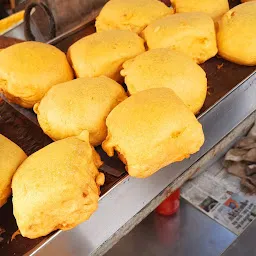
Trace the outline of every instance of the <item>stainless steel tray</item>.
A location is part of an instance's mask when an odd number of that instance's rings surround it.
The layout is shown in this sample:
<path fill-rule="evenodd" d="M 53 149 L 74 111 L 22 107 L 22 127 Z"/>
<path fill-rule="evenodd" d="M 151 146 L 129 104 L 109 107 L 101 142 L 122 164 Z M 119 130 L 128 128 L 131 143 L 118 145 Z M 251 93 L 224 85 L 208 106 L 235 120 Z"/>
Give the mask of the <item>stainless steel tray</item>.
<path fill-rule="evenodd" d="M 12 215 L 12 207 L 10 202 L 0 209 L 0 227 L 4 227 L 7 231 L 1 236 L 5 238 L 0 243 L 0 255 L 22 255 L 26 253 L 32 255 L 37 253 L 43 255 L 79 255 L 100 254 L 105 251 L 150 212 L 162 200 L 174 189 L 186 181 L 197 170 L 193 166 L 215 145 L 243 120 L 256 110 L 256 74 L 255 67 L 240 66 L 216 57 L 201 65 L 207 73 L 208 83 L 208 95 L 205 103 L 198 117 L 203 126 L 206 140 L 204 145 L 199 152 L 188 159 L 168 166 L 147 179 L 134 179 L 125 174 L 123 164 L 118 160 L 108 158 L 100 148 L 97 149 L 108 166 L 118 170 L 114 175 L 107 174 L 106 184 L 103 188 L 98 210 L 89 220 L 70 231 L 63 232 L 61 231 L 55 232 L 44 238 L 31 240 L 18 236 L 11 242 L 11 236 L 17 229 L 14 217 Z M 18 144 L 29 154 L 30 154 L 52 141 L 38 127 L 34 114 L 30 111 L 8 103 L 3 98 L 0 102 L 0 132 L 8 137 Z M 52 42 L 58 47 L 64 51 L 74 42 L 82 37 L 95 31 L 93 22 L 92 22 Z"/>

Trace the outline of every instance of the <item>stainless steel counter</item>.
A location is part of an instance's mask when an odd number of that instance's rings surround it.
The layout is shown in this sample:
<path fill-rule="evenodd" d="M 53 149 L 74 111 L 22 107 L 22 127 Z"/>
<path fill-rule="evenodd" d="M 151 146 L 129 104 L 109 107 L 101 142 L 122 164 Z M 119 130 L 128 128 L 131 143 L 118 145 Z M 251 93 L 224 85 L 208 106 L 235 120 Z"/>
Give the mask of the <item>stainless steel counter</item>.
<path fill-rule="evenodd" d="M 223 256 L 252 256 L 256 255 L 255 237 L 256 231 L 256 221 L 255 221 L 251 223 L 251 224 L 229 247 L 222 255 Z"/>
<path fill-rule="evenodd" d="M 106 254 L 106 256 L 131 256 L 151 256 L 155 255 L 164 256 L 218 256 L 235 240 L 237 236 L 195 208 L 183 199 L 182 198 L 179 212 L 175 215 L 169 217 L 161 216 L 154 212 L 152 213 L 127 235 L 123 238 L 111 249 Z M 251 254 L 238 254 L 241 255 L 253 255 Z"/>

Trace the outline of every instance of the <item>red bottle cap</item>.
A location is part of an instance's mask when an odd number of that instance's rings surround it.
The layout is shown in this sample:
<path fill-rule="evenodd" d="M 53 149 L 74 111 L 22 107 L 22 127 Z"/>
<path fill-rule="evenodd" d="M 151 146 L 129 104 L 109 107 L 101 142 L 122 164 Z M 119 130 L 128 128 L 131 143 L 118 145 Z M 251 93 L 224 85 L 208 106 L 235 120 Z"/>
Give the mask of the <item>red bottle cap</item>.
<path fill-rule="evenodd" d="M 172 215 L 178 211 L 180 204 L 180 189 L 178 189 L 175 191 L 167 198 L 156 208 L 156 212 L 159 214 L 163 215 L 168 216 Z"/>

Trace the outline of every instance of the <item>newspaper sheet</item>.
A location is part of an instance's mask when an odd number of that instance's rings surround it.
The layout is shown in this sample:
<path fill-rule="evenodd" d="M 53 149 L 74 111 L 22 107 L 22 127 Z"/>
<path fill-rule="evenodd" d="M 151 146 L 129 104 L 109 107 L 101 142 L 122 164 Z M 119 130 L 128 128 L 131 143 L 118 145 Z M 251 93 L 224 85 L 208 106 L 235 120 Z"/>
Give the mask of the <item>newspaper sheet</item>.
<path fill-rule="evenodd" d="M 187 182 L 182 188 L 181 193 L 182 197 L 184 198 L 196 207 L 228 229 L 238 235 L 248 226 L 248 224 L 254 220 L 256 216 L 256 196 L 243 193 L 241 190 L 240 182 L 240 178 L 228 174 L 222 164 L 222 159 L 215 163 L 199 176 L 192 180 Z"/>

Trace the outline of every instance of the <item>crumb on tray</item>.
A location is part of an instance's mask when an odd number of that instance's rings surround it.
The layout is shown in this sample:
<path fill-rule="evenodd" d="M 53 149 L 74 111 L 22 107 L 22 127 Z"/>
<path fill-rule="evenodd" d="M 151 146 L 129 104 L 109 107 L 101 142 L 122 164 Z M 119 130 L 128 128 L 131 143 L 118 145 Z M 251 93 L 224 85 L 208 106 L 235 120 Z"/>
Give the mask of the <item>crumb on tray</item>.
<path fill-rule="evenodd" d="M 224 65 L 224 63 L 220 63 L 222 64 L 217 65 L 217 69 L 220 70 Z"/>
<path fill-rule="evenodd" d="M 12 235 L 11 240 L 11 243 L 16 237 L 16 236 L 21 234 L 20 231 L 21 230 L 19 230 L 15 231 Z"/>

